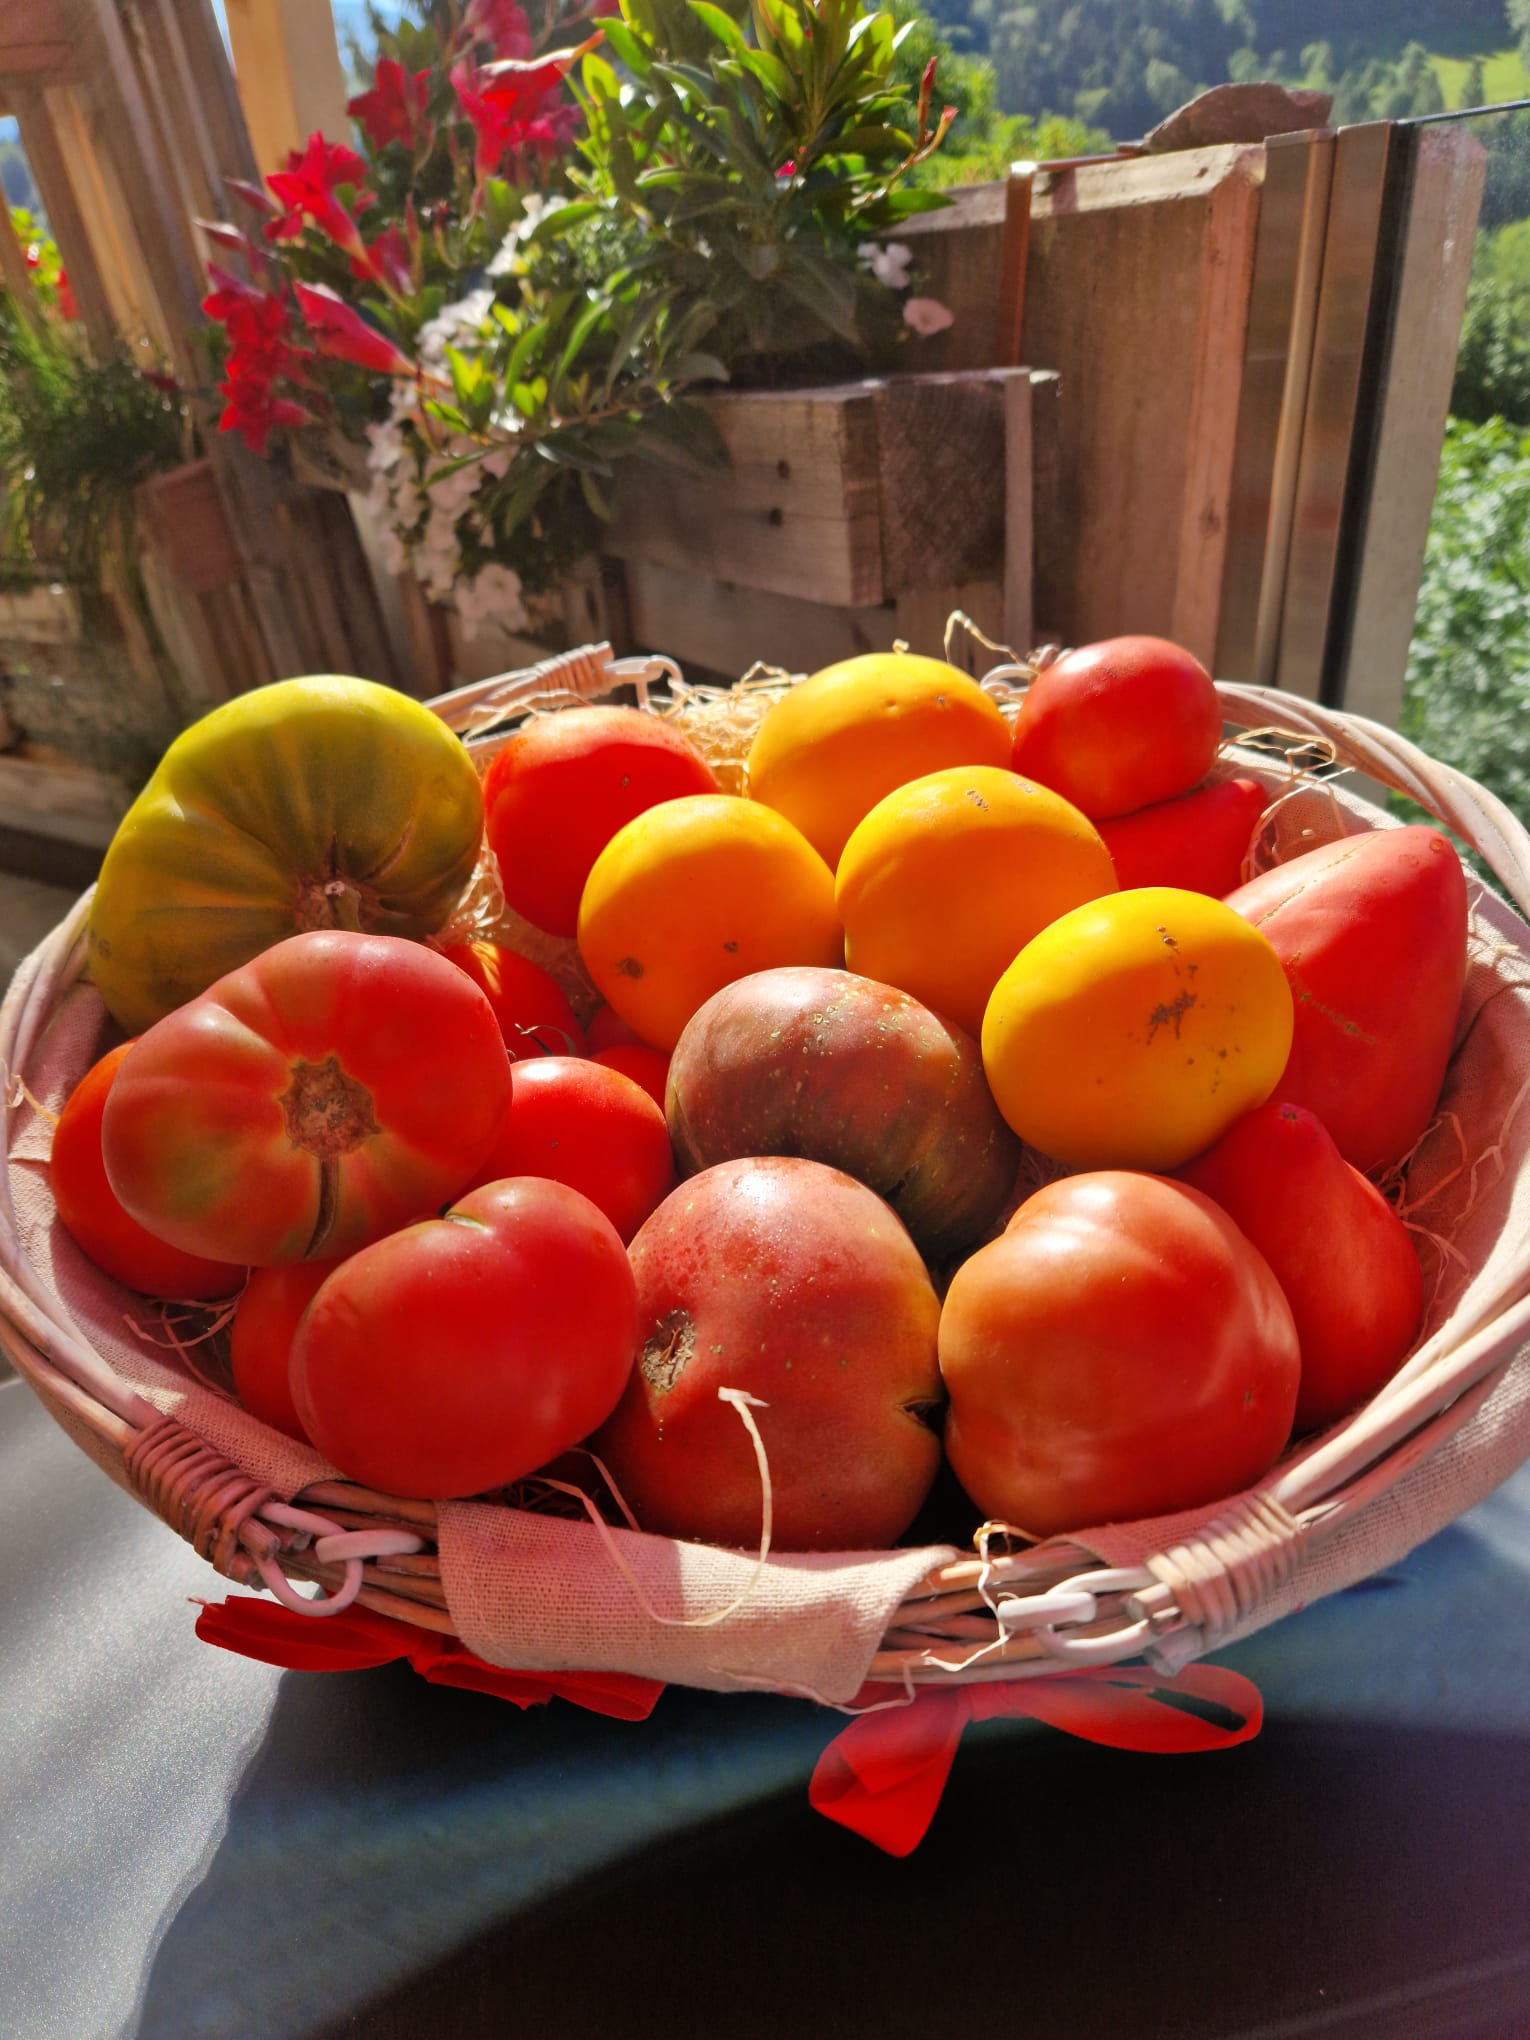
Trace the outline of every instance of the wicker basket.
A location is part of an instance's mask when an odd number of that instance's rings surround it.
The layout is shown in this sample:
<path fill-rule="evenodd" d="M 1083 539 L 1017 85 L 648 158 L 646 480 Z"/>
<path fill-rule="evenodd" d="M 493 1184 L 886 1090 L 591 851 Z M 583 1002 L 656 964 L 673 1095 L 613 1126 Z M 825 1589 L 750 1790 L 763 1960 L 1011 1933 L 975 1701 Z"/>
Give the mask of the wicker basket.
<path fill-rule="evenodd" d="M 424 1505 L 358 1489 L 117 1328 L 119 1317 L 150 1308 L 98 1277 L 87 1295 L 46 1203 L 46 1117 L 97 1052 L 103 1014 L 94 991 L 81 986 L 88 896 L 20 968 L 0 1013 L 8 1166 L 0 1180 L 0 1345 L 79 1445 L 227 1575 L 318 1613 L 360 1603 L 464 1643 L 497 1665 L 623 1671 L 713 1688 L 772 1688 L 845 1704 L 866 1679 L 905 1686 L 1003 1680 L 1143 1658 L 1162 1674 L 1394 1561 L 1485 1495 L 1530 1453 L 1530 928 L 1475 883 L 1464 1019 L 1439 1117 L 1408 1165 L 1401 1208 L 1426 1244 L 1435 1293 L 1421 1342 L 1395 1379 L 1366 1408 L 1290 1454 L 1255 1490 L 1183 1517 L 1094 1529 L 1032 1547 L 990 1527 L 966 1554 L 951 1547 L 810 1559 L 727 1553 L 491 1503 Z M 1226 720 L 1242 732 L 1277 730 L 1416 799 L 1481 854 L 1518 907 L 1530 913 L 1530 837 L 1492 795 L 1381 727 L 1266 690 L 1223 685 Z M 700 733 L 719 701 L 684 687 L 662 661 L 620 665 L 600 647 L 443 698 L 432 706 L 484 756 L 519 714 L 634 684 L 640 701 L 662 671 L 677 684 L 664 709 Z M 1294 776 L 1289 761 L 1239 740 L 1222 768 L 1262 776 L 1272 792 L 1264 835 L 1273 861 L 1327 837 L 1389 822 L 1334 777 Z M 290 1580 L 321 1583 L 317 1604 L 296 1593 Z M 1013 700 L 1017 690 L 996 673 L 992 691 Z M 575 974 L 576 958 L 541 956 Z"/>

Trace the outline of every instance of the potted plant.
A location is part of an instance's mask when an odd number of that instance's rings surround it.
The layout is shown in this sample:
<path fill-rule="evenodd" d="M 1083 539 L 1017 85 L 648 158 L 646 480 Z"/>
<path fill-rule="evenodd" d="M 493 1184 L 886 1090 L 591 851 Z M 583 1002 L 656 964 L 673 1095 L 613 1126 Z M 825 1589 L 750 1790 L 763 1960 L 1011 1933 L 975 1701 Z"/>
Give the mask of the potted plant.
<path fill-rule="evenodd" d="M 261 450 L 337 432 L 366 448 L 370 498 L 392 566 L 412 572 L 470 628 L 522 633 L 557 627 L 567 577 L 606 543 L 620 490 L 637 470 L 726 465 L 729 434 L 703 399 L 722 388 L 773 392 L 893 367 L 904 335 L 941 312 L 920 302 L 906 253 L 882 244 L 900 220 L 946 201 L 905 181 L 939 144 L 951 114 L 932 117 L 933 64 L 912 96 L 896 83 L 897 28 L 851 0 L 757 0 L 752 9 L 683 0 L 624 0 L 622 13 L 553 6 L 540 33 L 512 0 L 428 0 L 421 17 L 382 35 L 368 88 L 352 100 L 359 151 L 315 137 L 260 189 L 231 186 L 255 221 L 206 223 L 220 253 L 206 307 L 228 335 L 224 425 Z M 853 522 L 859 507 L 841 480 L 837 511 Z"/>

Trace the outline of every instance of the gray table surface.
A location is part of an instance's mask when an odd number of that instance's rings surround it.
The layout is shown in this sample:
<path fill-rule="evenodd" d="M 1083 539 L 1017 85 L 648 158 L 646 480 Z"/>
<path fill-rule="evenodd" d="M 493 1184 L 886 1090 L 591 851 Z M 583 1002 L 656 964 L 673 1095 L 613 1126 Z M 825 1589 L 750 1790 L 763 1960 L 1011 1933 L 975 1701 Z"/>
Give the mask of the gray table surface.
<path fill-rule="evenodd" d="M 607 1722 L 558 1703 L 524 1713 L 489 1697 L 430 1687 L 403 1668 L 333 1675 L 282 1673 L 200 1644 L 192 1598 L 221 1596 L 224 1583 L 76 1451 L 18 1379 L 0 1386 L 0 2029 L 14 2040 L 91 2040 L 91 2036 L 533 2035 L 897 2035 L 941 2028 L 1076 2040 L 1117 2034 L 1164 2040 L 1280 2040 L 1280 2036 L 1530 2034 L 1530 1471 L 1381 1580 L 1312 1608 L 1226 1654 L 1263 1688 L 1268 1721 L 1257 1742 L 1215 1757 L 1136 1758 L 1014 1723 L 971 1731 L 928 1840 L 900 1864 L 810 1813 L 805 1783 L 838 1719 L 803 1702 L 669 1691 L 647 1724 Z"/>

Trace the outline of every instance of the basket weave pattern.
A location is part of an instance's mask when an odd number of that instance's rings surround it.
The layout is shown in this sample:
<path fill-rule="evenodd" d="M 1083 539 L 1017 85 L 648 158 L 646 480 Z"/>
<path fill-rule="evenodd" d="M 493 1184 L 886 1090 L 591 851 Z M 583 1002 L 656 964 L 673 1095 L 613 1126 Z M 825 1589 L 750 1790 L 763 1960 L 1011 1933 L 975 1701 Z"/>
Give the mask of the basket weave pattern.
<path fill-rule="evenodd" d="M 1483 888 L 1472 906 L 1471 957 L 1460 1030 L 1439 1118 L 1409 1163 L 1399 1206 L 1420 1240 L 1432 1296 L 1421 1343 L 1395 1379 L 1363 1410 L 1292 1452 L 1250 1493 L 1184 1516 L 1096 1528 L 1029 1548 L 999 1527 L 979 1536 L 976 1554 L 942 1546 L 875 1554 L 773 1554 L 766 1560 L 484 1501 L 431 1504 L 374 1494 L 342 1479 L 314 1453 L 253 1420 L 176 1356 L 177 1321 L 109 1282 L 81 1257 L 54 1217 L 45 1174 L 51 1118 L 102 1046 L 105 1012 L 83 975 L 89 895 L 22 966 L 0 1011 L 7 1167 L 0 1175 L 0 1345 L 77 1444 L 229 1578 L 317 1610 L 361 1603 L 462 1641 L 492 1663 L 528 1670 L 617 1670 L 718 1689 L 769 1687 L 845 1704 L 866 1679 L 905 1685 L 1019 1678 L 1140 1657 L 1166 1672 L 1395 1561 L 1501 1483 L 1530 1450 L 1530 928 Z M 1530 837 L 1492 795 L 1382 727 L 1270 691 L 1223 684 L 1225 719 L 1245 731 L 1276 727 L 1329 748 L 1337 763 L 1411 795 L 1482 855 L 1521 912 L 1530 914 Z M 589 650 L 431 704 L 485 761 L 509 721 L 527 710 L 673 677 L 662 660 L 620 666 Z M 1264 834 L 1271 862 L 1387 819 L 1336 782 L 1293 787 L 1286 765 L 1237 749 L 1226 768 L 1265 779 L 1273 799 Z M 305 1603 L 292 1581 L 318 1582 L 324 1601 Z M 679 689 L 682 727 L 699 699 Z"/>

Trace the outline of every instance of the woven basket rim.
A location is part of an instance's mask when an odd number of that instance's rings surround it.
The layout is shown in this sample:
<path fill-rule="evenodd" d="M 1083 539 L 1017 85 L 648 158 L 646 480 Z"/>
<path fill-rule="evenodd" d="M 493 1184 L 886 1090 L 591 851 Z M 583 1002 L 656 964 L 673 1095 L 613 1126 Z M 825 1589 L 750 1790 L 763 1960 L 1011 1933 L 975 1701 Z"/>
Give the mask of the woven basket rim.
<path fill-rule="evenodd" d="M 1494 1292 L 1463 1326 L 1447 1318 L 1370 1404 L 1288 1456 L 1250 1494 L 1202 1512 L 1198 1528 L 1140 1566 L 1111 1566 L 1092 1552 L 1090 1531 L 1018 1548 L 1010 1536 L 978 1534 L 976 1553 L 935 1566 L 896 1609 L 867 1677 L 904 1685 L 1021 1678 L 1142 1657 L 1169 1670 L 1258 1625 L 1261 1605 L 1311 1545 L 1348 1524 L 1471 1420 L 1530 1337 L 1530 1239 Z M 108 1470 L 233 1580 L 280 1590 L 293 1578 L 447 1636 L 457 1632 L 431 1548 L 434 1506 L 375 1494 L 338 1478 L 303 1489 L 295 1510 L 140 1397 L 80 1335 L 62 1302 L 25 1262 L 7 1176 L 0 1170 L 0 1346 L 67 1429 L 84 1428 Z M 1523 922 L 1530 922 L 1530 834 L 1495 796 L 1382 725 L 1266 688 L 1218 683 L 1226 721 L 1244 733 L 1272 728 L 1323 747 L 1336 763 L 1410 796 L 1484 858 Z M 683 701 L 691 694 L 669 660 L 614 661 L 607 646 L 596 646 L 442 696 L 429 705 L 478 752 L 497 747 L 477 734 L 539 707 L 555 708 L 632 684 L 646 707 L 650 683 L 668 682 Z M 29 1058 L 63 994 L 82 976 L 90 891 L 19 967 L 0 1010 L 0 1071 L 7 1072 L 6 1157 Z M 1026 673 L 1008 666 L 985 677 L 991 692 L 1014 696 Z"/>

